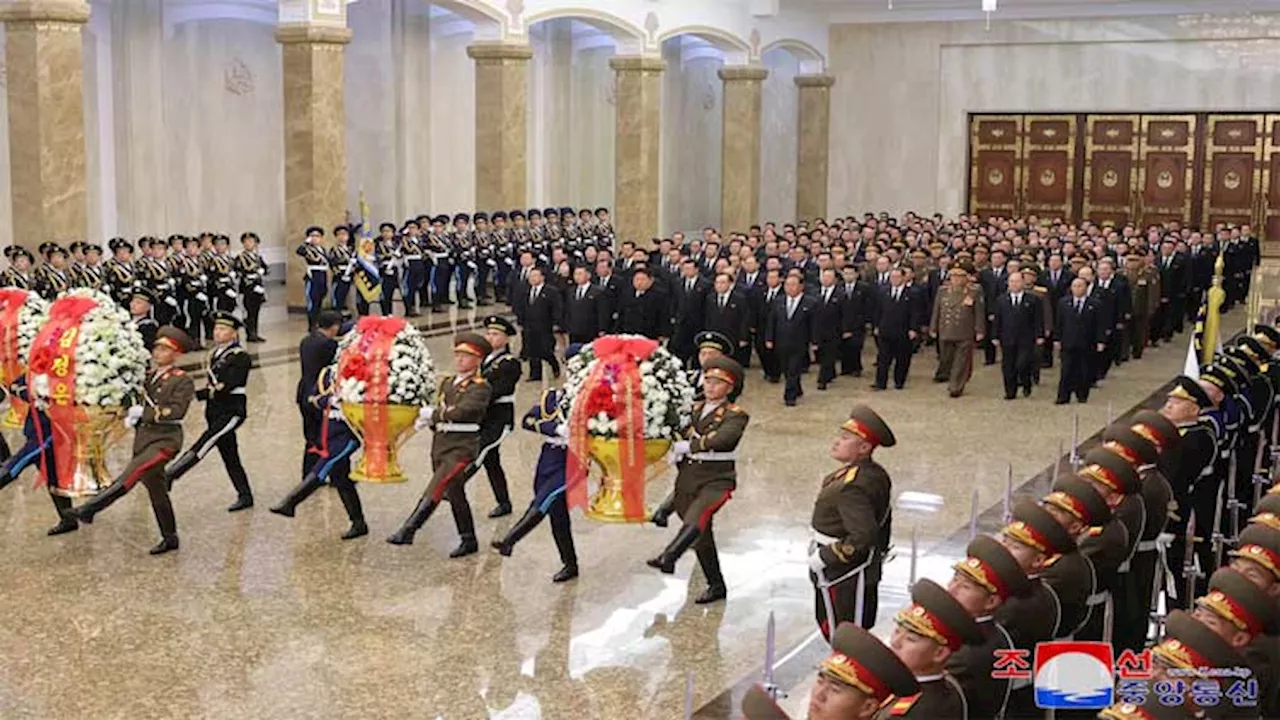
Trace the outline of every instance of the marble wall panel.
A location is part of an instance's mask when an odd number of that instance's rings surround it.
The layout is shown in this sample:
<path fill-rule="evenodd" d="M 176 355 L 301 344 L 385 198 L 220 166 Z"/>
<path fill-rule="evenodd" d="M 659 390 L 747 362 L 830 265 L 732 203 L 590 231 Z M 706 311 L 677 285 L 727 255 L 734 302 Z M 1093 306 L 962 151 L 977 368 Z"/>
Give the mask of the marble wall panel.
<path fill-rule="evenodd" d="M 762 62 L 770 75 L 763 81 L 761 125 L 761 170 L 759 212 L 762 220 L 773 220 L 780 224 L 796 219 L 797 183 L 798 89 L 793 80 L 800 71 L 800 60 L 785 50 L 772 50 L 763 55 Z"/>
<path fill-rule="evenodd" d="M 474 39 L 473 33 L 448 34 L 434 31 L 431 45 L 429 98 L 428 105 L 430 134 L 429 163 L 430 208 L 433 214 L 463 211 L 470 212 L 475 208 L 475 63 L 466 55 L 466 48 Z"/>
<path fill-rule="evenodd" d="M 10 176 L 8 112 L 8 103 L 7 92 L 0 92 L 0 247 L 6 247 L 13 243 L 13 225 Z M 7 34 L 0 24 L 0 58 L 4 57 L 5 46 L 7 41 Z"/>
<path fill-rule="evenodd" d="M 616 120 L 615 74 L 608 64 L 615 51 L 613 47 L 595 47 L 576 51 L 573 60 L 570 127 L 572 135 L 568 164 L 558 160 L 554 164 L 568 174 L 568 204 L 576 208 L 614 206 L 614 176 Z"/>
<path fill-rule="evenodd" d="M 663 43 L 663 56 L 668 66 L 663 76 L 662 127 L 662 232 L 665 236 L 677 230 L 689 232 L 708 226 L 721 226 L 721 142 L 722 136 L 723 84 L 717 74 L 723 63 L 723 59 L 704 55 L 685 59 L 679 38 Z"/>

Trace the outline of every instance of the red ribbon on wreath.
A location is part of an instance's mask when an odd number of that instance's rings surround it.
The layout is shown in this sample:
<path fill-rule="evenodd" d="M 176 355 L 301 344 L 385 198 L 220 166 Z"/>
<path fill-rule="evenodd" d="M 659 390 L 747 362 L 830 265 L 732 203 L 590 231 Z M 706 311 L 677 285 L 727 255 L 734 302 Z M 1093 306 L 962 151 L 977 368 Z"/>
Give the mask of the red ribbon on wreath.
<path fill-rule="evenodd" d="M 386 473 L 390 456 L 387 404 L 390 386 L 390 353 L 395 337 L 407 326 L 404 318 L 365 316 L 356 325 L 357 340 L 344 351 L 339 361 L 338 379 L 352 378 L 365 383 L 363 406 L 364 414 L 363 447 L 366 470 L 372 477 Z"/>
<path fill-rule="evenodd" d="M 34 339 L 28 365 L 29 376 L 46 375 L 49 379 L 49 406 L 47 412 L 53 433 L 53 451 L 58 487 L 69 490 L 74 481 L 76 458 L 80 456 L 79 438 L 75 428 L 86 419 L 82 408 L 77 407 L 75 399 L 76 371 L 76 353 L 83 317 L 98 306 L 96 299 L 81 297 L 64 297 L 54 302 L 50 308 L 48 318 Z M 45 458 L 46 454 L 41 453 L 41 475 L 36 487 L 48 481 L 48 469 Z M 36 421 L 37 439 L 42 445 L 45 439 L 40 436 L 41 423 Z"/>
<path fill-rule="evenodd" d="M 645 466 L 644 407 L 639 364 L 653 353 L 659 344 L 652 339 L 615 336 L 605 336 L 594 341 L 591 346 L 597 357 L 595 365 L 582 387 L 572 409 L 569 422 L 569 452 L 566 474 L 566 493 L 569 507 L 586 507 L 588 503 L 587 472 L 590 463 L 588 421 L 603 412 L 608 418 L 617 420 L 624 514 L 628 520 L 641 520 L 645 514 L 644 499 Z"/>
<path fill-rule="evenodd" d="M 30 291 L 14 288 L 0 289 L 0 373 L 4 373 L 1 379 L 7 386 L 17 381 L 24 371 L 23 364 L 19 348 L 19 326 L 20 314 Z M 15 417 L 20 421 L 25 418 L 27 407 L 26 402 L 15 396 L 10 395 L 9 400 Z"/>

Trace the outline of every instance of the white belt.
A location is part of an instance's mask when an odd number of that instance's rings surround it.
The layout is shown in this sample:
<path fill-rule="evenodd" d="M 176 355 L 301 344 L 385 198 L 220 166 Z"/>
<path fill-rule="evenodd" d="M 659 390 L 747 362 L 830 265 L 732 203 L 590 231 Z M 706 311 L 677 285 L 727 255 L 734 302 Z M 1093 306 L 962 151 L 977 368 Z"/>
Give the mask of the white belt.
<path fill-rule="evenodd" d="M 1158 545 L 1158 541 L 1153 539 L 1154 540 L 1140 541 L 1138 544 L 1136 549 L 1138 553 L 1155 551 Z"/>
<path fill-rule="evenodd" d="M 723 452 L 709 451 L 694 453 L 684 456 L 689 460 L 700 462 L 721 461 L 736 461 L 737 458 L 736 451 Z"/>
<path fill-rule="evenodd" d="M 313 272 L 327 272 L 330 268 L 326 265 L 308 265 L 307 267 L 308 271 Z"/>
<path fill-rule="evenodd" d="M 511 394 L 494 399 L 491 404 L 513 404 L 515 399 L 515 395 Z"/>
<path fill-rule="evenodd" d="M 423 260 L 423 255 L 406 255 L 403 259 L 410 260 L 415 260 L 419 261 Z"/>
<path fill-rule="evenodd" d="M 431 253 L 432 260 L 439 260 L 444 259 L 449 257 L 449 253 L 445 252 L 439 253 Z"/>
<path fill-rule="evenodd" d="M 238 387 L 229 391 L 229 394 L 234 395 L 246 395 L 246 388 L 242 387 Z"/>
<path fill-rule="evenodd" d="M 1090 595 L 1086 600 L 1086 606 L 1092 607 L 1104 604 L 1110 595 L 1110 591 L 1104 591 Z"/>
<path fill-rule="evenodd" d="M 556 437 L 554 438 L 549 438 L 544 440 L 544 445 L 560 448 L 568 448 L 568 440 L 560 437 Z"/>
<path fill-rule="evenodd" d="M 437 432 L 451 433 L 475 433 L 480 431 L 480 425 L 477 423 L 456 423 L 447 422 L 434 425 Z"/>
<path fill-rule="evenodd" d="M 818 545 L 828 545 L 836 543 L 840 541 L 840 538 L 825 535 L 813 529 L 812 534 L 812 543 Z"/>

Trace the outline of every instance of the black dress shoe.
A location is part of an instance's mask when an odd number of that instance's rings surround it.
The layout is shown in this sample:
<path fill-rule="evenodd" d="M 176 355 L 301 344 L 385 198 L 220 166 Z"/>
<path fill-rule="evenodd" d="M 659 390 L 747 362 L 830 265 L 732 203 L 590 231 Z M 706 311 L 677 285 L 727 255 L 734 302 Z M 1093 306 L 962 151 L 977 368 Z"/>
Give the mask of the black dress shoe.
<path fill-rule="evenodd" d="M 500 503 L 487 515 L 491 519 L 503 517 L 512 514 L 512 507 L 509 502 Z"/>
<path fill-rule="evenodd" d="M 179 548 L 179 540 L 177 536 L 164 538 L 156 545 L 149 550 L 149 554 L 155 556 L 178 550 Z"/>
<path fill-rule="evenodd" d="M 1014 400 L 1016 397 L 1016 393 L 1006 393 L 1004 397 L 1005 400 Z"/>
<path fill-rule="evenodd" d="M 234 503 L 227 508 L 228 512 L 233 513 L 252 508 L 254 505 L 254 501 L 252 497 L 245 497 L 241 496 Z"/>
<path fill-rule="evenodd" d="M 785 400 L 783 404 L 787 407 L 795 407 L 797 404 L 796 400 L 792 399 L 790 400 Z"/>
<path fill-rule="evenodd" d="M 1055 400 L 1055 405 L 1065 405 L 1069 403 L 1069 399 L 1062 399 L 1060 398 Z"/>
<path fill-rule="evenodd" d="M 267 341 L 260 336 L 254 335 L 255 336 L 250 336 L 245 340 L 249 343 L 257 344 L 264 343 Z"/>
<path fill-rule="evenodd" d="M 566 565 L 552 577 L 553 583 L 562 583 L 577 578 L 579 574 L 578 566 L 574 565 Z"/>
<path fill-rule="evenodd" d="M 962 391 L 949 391 L 949 396 L 952 398 L 958 398 L 962 395 Z"/>
<path fill-rule="evenodd" d="M 1024 387 L 1022 391 L 1024 397 L 1030 397 L 1032 391 L 1031 387 Z"/>
<path fill-rule="evenodd" d="M 49 536 L 55 536 L 76 531 L 80 525 L 74 517 L 62 517 L 56 525 L 48 529 L 46 534 Z"/>
<path fill-rule="evenodd" d="M 342 540 L 349 540 L 354 539 L 368 535 L 369 531 L 367 524 L 360 522 L 352 525 L 341 537 Z"/>
<path fill-rule="evenodd" d="M 660 556 L 646 561 L 647 565 L 660 571 L 665 574 L 674 574 L 674 561 L 664 556 Z"/>
<path fill-rule="evenodd" d="M 887 389 L 887 386 L 882 386 L 874 383 L 869 387 L 873 390 L 878 391 L 883 391 Z"/>
<path fill-rule="evenodd" d="M 269 512 L 291 518 L 295 517 L 296 509 L 287 502 L 283 502 L 280 504 L 269 508 Z"/>
<path fill-rule="evenodd" d="M 825 391 L 827 388 L 827 384 L 825 383 L 818 383 L 817 388 L 820 391 Z"/>
<path fill-rule="evenodd" d="M 708 586 L 709 587 L 694 600 L 695 604 L 702 605 L 724 600 L 727 596 L 727 590 L 725 586 L 721 585 Z"/>
<path fill-rule="evenodd" d="M 449 557 L 454 559 L 464 557 L 478 552 L 478 542 L 473 538 L 464 538 L 456 548 L 450 552 Z"/>

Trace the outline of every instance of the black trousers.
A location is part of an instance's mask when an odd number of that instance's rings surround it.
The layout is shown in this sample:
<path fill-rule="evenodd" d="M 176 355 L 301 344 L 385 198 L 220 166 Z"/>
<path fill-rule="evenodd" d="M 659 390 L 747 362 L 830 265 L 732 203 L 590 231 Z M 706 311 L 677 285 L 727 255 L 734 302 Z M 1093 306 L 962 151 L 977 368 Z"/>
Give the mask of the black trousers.
<path fill-rule="evenodd" d="M 836 377 L 836 365 L 841 349 L 841 338 L 836 338 L 820 342 L 817 351 L 817 358 L 819 366 L 819 371 L 817 380 L 819 384 L 827 384 Z"/>
<path fill-rule="evenodd" d="M 861 618 L 857 618 L 858 591 L 858 580 L 856 576 L 827 588 L 819 587 L 814 574 L 810 571 L 810 579 L 814 587 L 815 620 L 824 636 L 828 638 L 837 626 L 843 622 L 853 622 L 868 630 L 874 627 L 878 610 L 878 586 L 880 579 L 881 569 L 878 563 L 873 562 L 864 572 L 865 578 Z M 824 593 L 830 602 L 835 618 L 829 618 L 826 611 L 827 601 L 823 597 Z M 829 569 L 827 574 L 835 574 L 837 570 Z"/>
<path fill-rule="evenodd" d="M 323 411 L 303 401 L 298 406 L 302 421 L 303 431 L 306 448 L 319 447 L 321 443 L 321 435 L 323 424 Z M 305 478 L 320 459 L 316 453 L 304 452 L 302 463 L 302 472 L 301 476 Z"/>
<path fill-rule="evenodd" d="M 500 453 L 501 444 L 514 430 L 514 426 L 502 424 L 491 425 L 485 423 L 482 427 L 479 438 L 479 453 L 463 472 L 462 477 L 454 482 L 464 483 L 477 473 L 483 467 L 486 473 L 497 504 L 510 504 L 509 490 L 506 475 L 502 465 Z"/>
<path fill-rule="evenodd" d="M 248 338 L 257 338 L 259 335 L 259 317 L 261 309 L 265 302 L 265 298 L 261 295 L 255 293 L 250 290 L 244 296 L 245 322 L 246 333 Z"/>
<path fill-rule="evenodd" d="M 171 479 L 176 480 L 186 473 L 216 447 L 222 459 L 232 484 L 239 498 L 252 499 L 252 490 L 238 452 L 238 444 L 236 431 L 246 418 L 239 416 L 208 418 L 209 425 L 204 432 L 193 444 L 186 454 L 194 454 L 194 460 L 184 463 L 178 462 L 170 472 Z"/>
<path fill-rule="evenodd" d="M 380 299 L 380 307 L 382 316 L 387 317 L 391 316 L 393 311 L 393 302 L 395 293 L 399 290 L 400 278 L 398 272 L 388 272 L 384 270 L 382 274 L 382 283 Z M 408 301 L 402 297 L 402 300 Z"/>
<path fill-rule="evenodd" d="M 897 336 L 881 335 L 877 337 L 878 348 L 876 374 L 876 387 L 886 388 L 890 371 L 892 365 L 894 384 L 898 388 L 902 388 L 905 384 L 909 371 L 914 346 L 908 335 Z"/>
<path fill-rule="evenodd" d="M 980 345 L 984 351 L 984 361 L 987 366 L 996 363 L 996 348 L 993 342 L 993 322 L 989 317 L 985 323 L 985 328 L 984 337 Z"/>
<path fill-rule="evenodd" d="M 1032 384 L 1032 372 L 1037 346 L 1033 341 L 1032 343 L 1015 343 L 1011 344 L 1001 343 L 1001 366 L 1005 395 L 1010 396 L 1015 395 L 1019 388 L 1030 391 Z"/>
<path fill-rule="evenodd" d="M 1069 401 L 1073 393 L 1080 402 L 1087 401 L 1092 382 L 1090 356 L 1092 352 L 1092 348 L 1074 349 L 1063 348 L 1061 354 L 1061 372 L 1057 397 L 1058 401 Z"/>
<path fill-rule="evenodd" d="M 782 359 L 783 372 L 785 377 L 784 402 L 794 402 L 804 393 L 801 384 L 801 376 L 809 363 L 809 353 L 808 348 L 787 350 Z"/>
<path fill-rule="evenodd" d="M 564 565 L 577 566 L 577 556 L 571 530 L 571 521 L 566 498 L 563 492 L 555 496 L 547 510 L 553 537 L 561 560 Z"/>
<path fill-rule="evenodd" d="M 862 360 L 861 356 L 865 342 L 865 333 L 857 332 L 849 337 L 840 340 L 841 375 L 860 375 L 863 371 Z"/>
<path fill-rule="evenodd" d="M 542 365 L 544 361 L 550 365 L 553 376 L 560 376 L 560 367 L 554 351 L 555 345 L 554 337 L 538 338 L 532 342 L 526 337 L 526 344 L 522 349 L 524 357 L 529 361 L 529 379 L 533 381 L 540 381 L 542 377 Z"/>
<path fill-rule="evenodd" d="M 1113 642 L 1121 648 L 1140 652 L 1145 645 L 1150 613 L 1152 609 L 1151 594 L 1157 568 L 1157 551 L 1136 552 L 1131 561 L 1129 572 L 1122 575 L 1120 591 L 1115 598 L 1116 606 L 1113 635 Z"/>
<path fill-rule="evenodd" d="M 776 348 L 772 349 L 766 347 L 763 335 L 759 335 L 756 339 L 756 351 L 759 357 L 764 375 L 768 378 L 775 379 L 781 376 L 782 371 Z"/>

